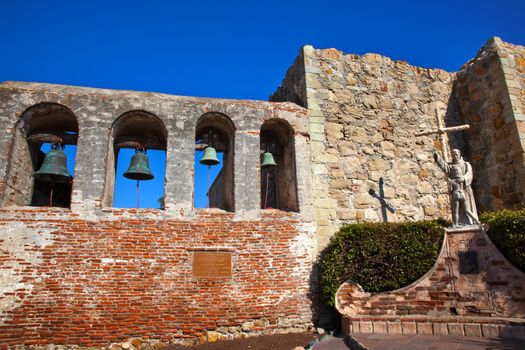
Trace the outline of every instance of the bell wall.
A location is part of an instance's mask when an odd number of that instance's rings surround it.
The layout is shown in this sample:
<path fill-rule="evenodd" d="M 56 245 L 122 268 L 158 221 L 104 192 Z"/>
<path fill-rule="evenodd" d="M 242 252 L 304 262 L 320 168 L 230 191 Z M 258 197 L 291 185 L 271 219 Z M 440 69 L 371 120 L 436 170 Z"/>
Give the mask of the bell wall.
<path fill-rule="evenodd" d="M 44 84 L 5 82 L 0 85 L 0 122 L 6 127 L 0 135 L 0 149 L 5 150 L 0 160 L 0 181 L 3 197 L 19 188 L 31 192 L 32 165 L 27 164 L 24 135 L 16 133 L 18 122 L 28 108 L 43 103 L 54 103 L 65 107 L 74 114 L 79 126 L 71 208 L 31 207 L 26 203 L 1 201 L 0 218 L 0 349 L 9 349 L 18 346 L 76 345 L 98 347 L 133 343 L 135 349 L 154 348 L 155 344 L 190 344 L 269 333 L 305 331 L 312 323 L 312 304 L 309 297 L 311 269 L 316 255 L 315 227 L 310 192 L 309 140 L 306 110 L 293 104 L 192 98 L 150 93 L 93 89 Z M 167 146 L 165 184 L 165 209 L 118 209 L 108 205 L 107 196 L 113 193 L 114 171 L 112 128 L 118 117 L 130 111 L 147 112 L 159 118 L 167 129 Z M 233 183 L 228 184 L 233 192 L 234 208 L 231 212 L 213 208 L 196 209 L 193 204 L 193 178 L 196 123 L 203 114 L 214 112 L 229 118 L 235 129 L 233 147 Z M 259 132 L 262 124 L 269 119 L 283 120 L 292 128 L 296 160 L 298 211 L 260 210 L 260 147 Z M 10 177 L 19 173 L 25 168 L 29 183 Z"/>

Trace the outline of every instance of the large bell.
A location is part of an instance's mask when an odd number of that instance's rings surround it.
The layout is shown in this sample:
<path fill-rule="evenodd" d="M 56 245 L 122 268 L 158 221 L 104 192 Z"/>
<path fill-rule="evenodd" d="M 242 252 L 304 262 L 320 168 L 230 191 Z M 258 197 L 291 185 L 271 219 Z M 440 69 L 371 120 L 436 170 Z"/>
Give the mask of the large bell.
<path fill-rule="evenodd" d="M 209 146 L 205 148 L 203 156 L 199 163 L 210 166 L 219 164 L 220 162 L 217 156 L 215 148 Z"/>
<path fill-rule="evenodd" d="M 149 165 L 149 160 L 145 152 L 137 151 L 133 156 L 129 167 L 123 176 L 129 179 L 136 180 L 150 180 L 154 178 L 154 176 L 151 172 Z"/>
<path fill-rule="evenodd" d="M 263 159 L 261 165 L 261 167 L 276 166 L 277 164 L 274 159 L 273 154 L 269 152 L 265 152 L 263 155 Z"/>
<path fill-rule="evenodd" d="M 46 154 L 42 165 L 39 170 L 34 173 L 35 179 L 43 182 L 54 183 L 66 183 L 70 181 L 71 177 L 68 172 L 67 165 L 67 160 L 66 156 L 64 152 L 60 147 L 55 147 L 57 148 L 52 149 Z"/>

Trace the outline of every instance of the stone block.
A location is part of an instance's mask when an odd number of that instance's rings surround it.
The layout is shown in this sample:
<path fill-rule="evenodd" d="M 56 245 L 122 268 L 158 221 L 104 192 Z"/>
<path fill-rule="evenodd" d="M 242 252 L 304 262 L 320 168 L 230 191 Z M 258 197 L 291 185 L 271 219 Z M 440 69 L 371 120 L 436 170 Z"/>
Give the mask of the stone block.
<path fill-rule="evenodd" d="M 490 324 L 482 324 L 481 326 L 482 332 L 482 336 L 487 338 L 491 338 L 498 337 L 499 335 L 499 329 L 498 325 Z"/>
<path fill-rule="evenodd" d="M 433 330 L 432 323 L 428 322 L 417 322 L 416 324 L 417 330 L 417 334 L 433 334 Z"/>
<path fill-rule="evenodd" d="M 388 333 L 387 323 L 384 321 L 374 321 L 373 324 L 373 332 L 375 333 L 384 334 Z"/>
<path fill-rule="evenodd" d="M 465 336 L 470 337 L 482 337 L 482 333 L 481 326 L 480 324 L 465 324 L 464 326 Z"/>
<path fill-rule="evenodd" d="M 321 50 L 321 53 L 323 57 L 328 59 L 335 60 L 339 60 L 342 56 L 342 52 L 338 50 L 333 48 L 328 48 L 330 49 Z"/>
<path fill-rule="evenodd" d="M 207 341 L 211 343 L 218 341 L 220 337 L 220 334 L 216 332 L 211 331 L 207 333 Z"/>
<path fill-rule="evenodd" d="M 339 161 L 339 157 L 333 154 L 329 154 L 325 153 L 323 154 L 321 154 L 316 157 L 315 157 L 319 162 L 324 163 L 338 163 Z"/>
<path fill-rule="evenodd" d="M 372 321 L 360 321 L 359 324 L 359 333 L 364 333 L 369 334 L 374 333 Z"/>
<path fill-rule="evenodd" d="M 402 334 L 401 322 L 391 322 L 387 321 L 387 329 L 389 334 Z"/>
<path fill-rule="evenodd" d="M 369 193 L 368 192 L 366 193 L 359 193 L 355 194 L 354 199 L 354 205 L 356 208 L 360 208 L 367 207 L 371 202 L 371 197 Z"/>
<path fill-rule="evenodd" d="M 459 323 L 449 323 L 448 326 L 448 331 L 450 336 L 464 336 L 464 329 L 463 324 Z"/>
<path fill-rule="evenodd" d="M 433 334 L 438 335 L 447 335 L 449 334 L 447 324 L 445 323 L 438 323 L 434 322 L 432 325 L 433 330 Z"/>
<path fill-rule="evenodd" d="M 382 171 L 387 170 L 391 168 L 391 166 L 390 162 L 385 160 L 379 159 L 375 159 L 370 162 L 369 163 L 369 170 L 372 171 Z"/>
<path fill-rule="evenodd" d="M 402 322 L 402 334 L 405 334 L 409 335 L 413 334 L 417 334 L 417 330 L 416 323 L 414 322 Z"/>

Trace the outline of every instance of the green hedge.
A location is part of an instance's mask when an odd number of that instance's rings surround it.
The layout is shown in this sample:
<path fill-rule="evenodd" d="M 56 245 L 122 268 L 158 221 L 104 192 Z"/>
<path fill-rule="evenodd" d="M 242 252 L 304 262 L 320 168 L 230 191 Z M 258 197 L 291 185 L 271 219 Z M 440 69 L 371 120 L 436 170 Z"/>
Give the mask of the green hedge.
<path fill-rule="evenodd" d="M 436 261 L 444 234 L 443 228 L 447 226 L 447 222 L 442 220 L 402 223 L 361 223 L 346 225 L 337 233 L 333 236 L 327 248 L 321 256 L 321 289 L 328 305 L 333 307 L 335 293 L 341 284 L 349 279 L 361 285 L 366 291 L 377 292 L 398 289 L 415 281 L 430 269 Z"/>
<path fill-rule="evenodd" d="M 484 213 L 480 216 L 480 220 L 489 226 L 488 234 L 490 238 L 511 263 L 512 263 L 518 268 L 525 272 L 525 209 L 515 211 L 505 210 L 493 213 Z"/>

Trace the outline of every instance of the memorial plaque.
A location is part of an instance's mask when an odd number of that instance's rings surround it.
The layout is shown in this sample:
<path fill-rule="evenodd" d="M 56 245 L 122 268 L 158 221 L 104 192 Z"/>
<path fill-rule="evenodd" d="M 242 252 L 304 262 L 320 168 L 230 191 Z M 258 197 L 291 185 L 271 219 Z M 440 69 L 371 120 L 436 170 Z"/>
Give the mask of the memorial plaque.
<path fill-rule="evenodd" d="M 464 252 L 459 252 L 459 269 L 461 274 L 479 274 L 479 269 L 477 257 L 477 252 L 475 251 L 466 251 Z"/>
<path fill-rule="evenodd" d="M 198 278 L 232 278 L 232 261 L 230 252 L 202 251 L 195 251 L 193 255 L 193 277 Z"/>

